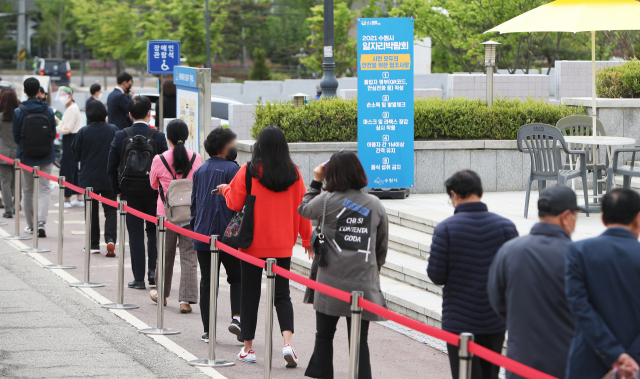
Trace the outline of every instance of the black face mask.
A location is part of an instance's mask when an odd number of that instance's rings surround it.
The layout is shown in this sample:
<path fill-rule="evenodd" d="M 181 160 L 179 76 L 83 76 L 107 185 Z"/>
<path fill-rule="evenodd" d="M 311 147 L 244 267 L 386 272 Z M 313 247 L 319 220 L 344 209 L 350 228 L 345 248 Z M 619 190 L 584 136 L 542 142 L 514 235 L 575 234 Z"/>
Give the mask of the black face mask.
<path fill-rule="evenodd" d="M 132 85 L 131 83 L 127 88 L 125 92 L 126 93 L 130 93 L 130 92 Z"/>
<path fill-rule="evenodd" d="M 234 147 L 230 147 L 232 148 L 229 148 L 226 158 L 229 161 L 235 161 L 237 157 L 237 149 Z"/>

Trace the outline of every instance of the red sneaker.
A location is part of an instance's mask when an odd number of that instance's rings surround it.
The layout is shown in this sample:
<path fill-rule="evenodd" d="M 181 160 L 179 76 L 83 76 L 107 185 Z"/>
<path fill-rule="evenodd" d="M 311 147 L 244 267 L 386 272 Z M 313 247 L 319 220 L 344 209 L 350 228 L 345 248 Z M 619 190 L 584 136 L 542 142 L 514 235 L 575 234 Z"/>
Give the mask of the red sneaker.
<path fill-rule="evenodd" d="M 107 245 L 107 250 L 106 257 L 116 257 L 115 250 L 115 245 L 113 242 L 109 242 Z"/>

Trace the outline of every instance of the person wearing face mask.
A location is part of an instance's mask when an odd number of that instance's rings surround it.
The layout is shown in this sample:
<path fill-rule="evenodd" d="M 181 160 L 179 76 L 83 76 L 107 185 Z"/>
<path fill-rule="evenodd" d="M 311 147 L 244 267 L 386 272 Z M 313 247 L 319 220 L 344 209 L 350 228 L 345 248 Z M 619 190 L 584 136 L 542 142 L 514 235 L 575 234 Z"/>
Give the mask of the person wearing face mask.
<path fill-rule="evenodd" d="M 107 101 L 108 119 L 109 123 L 116 125 L 119 130 L 132 126 L 133 122 L 129 114 L 129 104 L 132 100 L 134 96 L 134 91 L 132 87 L 133 83 L 133 77 L 125 71 L 117 75 L 117 85 L 109 95 Z"/>
<path fill-rule="evenodd" d="M 540 194 L 538 202 L 539 222 L 532 227 L 529 235 L 517 238 L 505 243 L 495 256 L 489 272 L 487 290 L 490 302 L 496 313 L 506 321 L 509 335 L 507 343 L 507 356 L 512 359 L 541 371 L 557 378 L 564 378 L 569 351 L 574 332 L 574 323 L 565 292 L 565 254 L 576 224 L 578 211 L 585 211 L 577 205 L 576 195 L 569 187 L 556 185 L 547 188 Z M 506 374 L 507 379 L 521 378 L 508 370 Z"/>
<path fill-rule="evenodd" d="M 90 88 L 90 92 L 91 96 L 87 99 L 85 105 L 85 109 L 87 108 L 90 102 L 95 101 L 99 101 L 102 95 L 101 86 L 97 83 L 93 83 Z"/>
<path fill-rule="evenodd" d="M 78 106 L 73 99 L 73 92 L 71 88 L 65 86 L 61 86 L 58 91 L 57 100 L 67 107 L 61 119 L 56 118 L 56 130 L 58 134 L 62 135 L 62 141 L 63 149 L 61 162 L 60 175 L 65 176 L 65 180 L 70 183 L 76 185 L 78 184 L 78 166 L 73 156 L 72 149 L 72 145 L 75 138 L 82 125 L 80 115 L 80 111 Z M 77 207 L 84 207 L 84 202 L 81 194 L 76 194 L 69 188 L 65 187 L 65 195 L 64 208 Z M 75 198 L 71 200 L 72 194 L 75 194 Z M 59 202 L 54 205 L 59 208 Z"/>
<path fill-rule="evenodd" d="M 487 279 L 490 265 L 497 252 L 505 242 L 519 236 L 515 226 L 510 220 L 488 211 L 487 205 L 481 202 L 483 191 L 480 177 L 474 171 L 464 170 L 457 173 L 445 181 L 445 188 L 452 204 L 455 208 L 454 215 L 439 223 L 434 230 L 428 263 L 427 274 L 434 284 L 443 285 L 443 300 L 442 329 L 457 334 L 465 332 L 473 333 L 476 343 L 497 353 L 501 353 L 505 335 L 506 324 L 495 312 L 490 305 L 487 293 Z M 499 367 L 473 356 L 471 379 L 498 379 Z M 459 377 L 459 364 L 458 347 L 447 344 L 453 379 Z"/>
<path fill-rule="evenodd" d="M 191 202 L 191 226 L 194 231 L 201 234 L 222 236 L 234 213 L 227 205 L 224 196 L 220 193 L 214 192 L 220 184 L 227 184 L 231 182 L 240 168 L 234 161 L 237 155 L 236 146 L 236 134 L 229 129 L 216 128 L 210 132 L 204 144 L 204 148 L 210 157 L 193 173 L 193 186 Z M 220 251 L 220 263 L 224 265 L 227 276 L 227 281 L 230 285 L 230 306 L 231 322 L 228 328 L 229 332 L 236 335 L 239 342 L 243 342 L 240 336 L 241 329 L 240 322 L 241 292 L 241 265 L 239 259 Z M 209 309 L 211 269 L 211 254 L 209 244 L 194 240 L 194 248 L 197 253 L 201 273 L 200 290 L 200 307 L 204 333 L 201 340 L 209 343 Z"/>

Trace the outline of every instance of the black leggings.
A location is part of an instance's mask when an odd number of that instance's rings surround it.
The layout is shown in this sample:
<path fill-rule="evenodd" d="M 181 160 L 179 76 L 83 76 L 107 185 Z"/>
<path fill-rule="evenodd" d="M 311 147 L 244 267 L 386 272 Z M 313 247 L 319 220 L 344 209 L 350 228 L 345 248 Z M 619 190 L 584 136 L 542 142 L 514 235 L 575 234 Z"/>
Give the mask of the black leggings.
<path fill-rule="evenodd" d="M 333 341 L 336 330 L 336 325 L 341 317 L 327 315 L 320 312 L 316 312 L 316 336 L 313 354 L 304 375 L 311 378 L 334 379 L 333 360 Z M 361 327 L 358 379 L 371 379 L 370 355 L 367 341 L 368 337 L 369 321 L 361 320 Z M 350 339 L 350 334 L 351 318 L 347 317 L 347 328 L 348 336 Z"/>
<path fill-rule="evenodd" d="M 240 306 L 241 290 L 241 271 L 239 259 L 221 251 L 218 253 L 220 256 L 218 268 L 218 273 L 220 270 L 220 264 L 224 265 L 227 275 L 227 281 L 230 285 L 230 293 L 231 315 L 240 314 L 241 304 Z M 201 272 L 200 291 L 200 302 L 201 316 L 205 333 L 209 333 L 209 318 L 210 296 L 211 264 L 212 255 L 211 251 L 197 250 L 198 260 Z"/>
<path fill-rule="evenodd" d="M 257 322 L 257 318 L 261 294 L 262 274 L 263 269 L 241 260 L 241 283 L 241 321 L 241 338 L 246 341 L 250 341 L 254 339 Z M 281 331 L 282 332 L 287 330 L 294 331 L 294 315 L 290 295 L 289 280 L 280 276 L 276 276 L 275 281 L 275 298 L 274 302 Z M 288 258 L 277 258 L 277 265 L 287 270 L 290 270 L 291 258 Z"/>

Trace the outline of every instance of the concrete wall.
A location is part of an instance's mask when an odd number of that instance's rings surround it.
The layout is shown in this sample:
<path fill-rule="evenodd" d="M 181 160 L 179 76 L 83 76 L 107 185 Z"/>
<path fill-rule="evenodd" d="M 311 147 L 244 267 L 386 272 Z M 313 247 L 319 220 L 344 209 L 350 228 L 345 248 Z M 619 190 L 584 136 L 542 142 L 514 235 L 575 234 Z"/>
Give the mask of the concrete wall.
<path fill-rule="evenodd" d="M 555 74 L 555 97 L 559 99 L 567 97 L 592 97 L 592 70 L 591 61 L 556 61 Z M 596 69 L 603 67 L 616 66 L 624 62 L 614 61 L 596 61 Z"/>
<path fill-rule="evenodd" d="M 442 98 L 442 90 L 438 88 L 414 88 L 414 98 L 424 98 L 435 97 Z M 341 89 L 337 92 L 339 92 L 339 97 L 346 99 L 357 98 L 357 89 Z"/>
<path fill-rule="evenodd" d="M 506 75 L 496 74 L 494 77 L 494 96 L 498 97 L 517 98 L 523 100 L 529 97 L 541 100 L 549 100 L 549 77 L 546 75 Z M 474 99 L 486 99 L 486 74 L 455 74 L 448 77 L 448 97 L 464 97 Z"/>
<path fill-rule="evenodd" d="M 251 137 L 250 131 L 255 121 L 254 112 L 255 114 L 255 106 L 252 104 L 229 104 L 229 128 L 236 133 L 239 140 L 250 139 Z"/>

